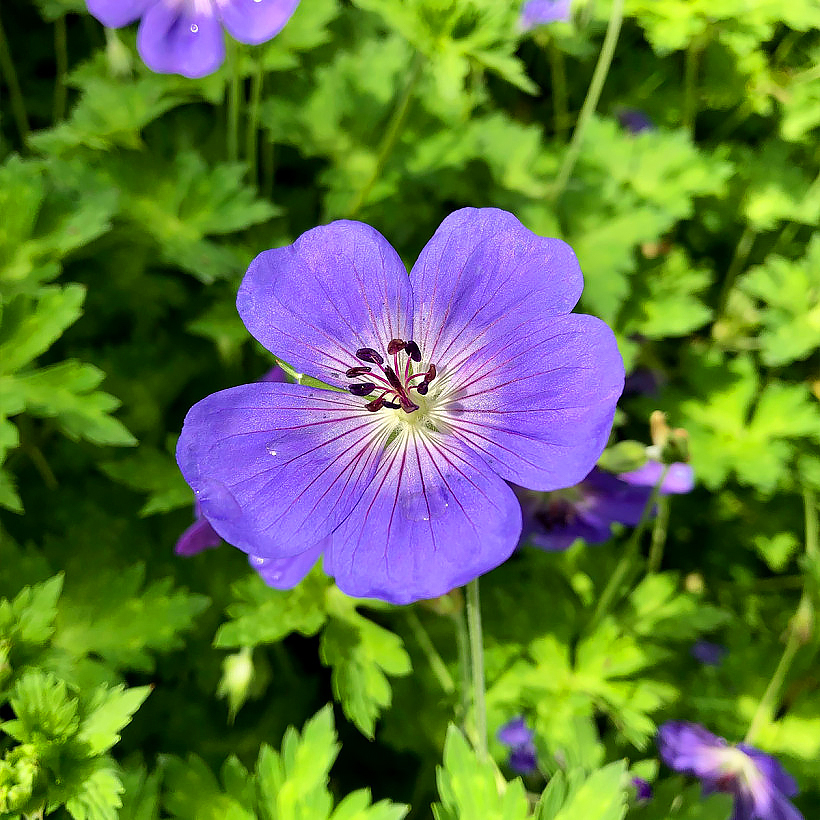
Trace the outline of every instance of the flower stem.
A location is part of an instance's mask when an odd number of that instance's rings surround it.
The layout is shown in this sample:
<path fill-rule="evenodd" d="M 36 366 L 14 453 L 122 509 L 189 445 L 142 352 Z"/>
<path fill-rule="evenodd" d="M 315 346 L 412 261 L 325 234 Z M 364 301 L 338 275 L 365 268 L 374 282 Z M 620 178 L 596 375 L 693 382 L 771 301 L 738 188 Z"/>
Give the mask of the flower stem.
<path fill-rule="evenodd" d="M 65 15 L 61 15 L 55 22 L 54 36 L 56 71 L 53 106 L 53 119 L 56 124 L 64 118 L 67 98 L 66 77 L 68 69 L 67 28 Z"/>
<path fill-rule="evenodd" d="M 653 527 L 647 569 L 647 574 L 653 574 L 659 571 L 663 558 L 663 553 L 667 535 L 670 510 L 670 497 L 661 495 L 658 499 L 658 512 Z"/>
<path fill-rule="evenodd" d="M 226 149 L 227 157 L 230 162 L 237 162 L 239 157 L 239 131 L 241 80 L 239 66 L 240 56 L 237 45 L 229 39 L 227 52 L 230 75 L 227 92 L 227 122 Z"/>
<path fill-rule="evenodd" d="M 4 77 L 8 88 L 12 113 L 20 139 L 21 145 L 25 146 L 29 131 L 29 124 L 23 96 L 18 79 L 3 27 L 0 20 L 0 76 Z"/>
<path fill-rule="evenodd" d="M 612 7 L 601 51 L 569 145 L 551 191 L 551 198 L 556 201 L 562 194 L 571 175 L 579 156 L 585 131 L 599 101 L 602 89 L 610 67 L 617 43 L 623 18 L 624 0 L 613 0 Z"/>
<path fill-rule="evenodd" d="M 407 613 L 407 623 L 413 633 L 415 639 L 426 656 L 432 671 L 445 693 L 451 696 L 456 690 L 456 685 L 445 664 L 418 616 L 411 608 Z"/>
<path fill-rule="evenodd" d="M 565 131 L 569 119 L 565 64 L 563 54 L 554 43 L 550 42 L 547 47 L 550 66 L 553 110 L 553 124 L 555 136 L 560 137 Z"/>
<path fill-rule="evenodd" d="M 251 80 L 250 94 L 246 127 L 246 144 L 245 151 L 249 169 L 249 177 L 252 183 L 257 184 L 258 158 L 258 143 L 259 111 L 264 77 L 261 58 L 256 61 L 254 71 Z"/>
<path fill-rule="evenodd" d="M 459 666 L 461 682 L 460 691 L 461 697 L 460 712 L 458 720 L 462 730 L 466 729 L 466 723 L 469 712 L 471 679 L 470 674 L 470 647 L 468 631 L 464 612 L 460 611 L 452 615 L 456 633 Z"/>
<path fill-rule="evenodd" d="M 466 608 L 469 632 L 472 675 L 473 710 L 474 714 L 475 730 L 474 746 L 480 760 L 486 760 L 489 756 L 488 746 L 485 692 L 483 641 L 480 607 L 479 590 L 479 581 L 475 579 L 467 585 Z"/>
<path fill-rule="evenodd" d="M 703 46 L 698 37 L 689 44 L 685 53 L 684 76 L 684 93 L 682 123 L 686 131 L 693 137 L 695 121 L 697 114 L 697 82 L 700 64 L 700 59 Z"/>
<path fill-rule="evenodd" d="M 355 196 L 347 214 L 347 218 L 354 218 L 365 202 L 373 187 L 380 176 L 389 157 L 399 137 L 410 107 L 413 91 L 420 76 L 423 63 L 423 58 L 420 52 L 416 52 L 410 69 L 408 78 L 403 91 L 395 107 L 378 149 L 375 166 L 369 178 Z"/>
<path fill-rule="evenodd" d="M 614 572 L 610 577 L 594 611 L 588 627 L 589 632 L 593 631 L 608 612 L 623 582 L 639 553 L 641 536 L 645 530 L 659 496 L 661 487 L 670 468 L 666 465 L 643 510 L 639 521 L 624 549 L 620 560 Z"/>
<path fill-rule="evenodd" d="M 764 722 L 771 721 L 777 709 L 781 690 L 800 646 L 805 643 L 813 628 L 814 620 L 814 608 L 808 582 L 806 580 L 797 610 L 788 627 L 788 637 L 784 651 L 754 714 L 744 741 L 749 744 L 753 742 Z M 803 494 L 805 517 L 805 546 L 806 554 L 810 561 L 815 562 L 820 558 L 820 548 L 818 544 L 818 523 L 817 500 L 813 491 L 804 485 Z"/>
<path fill-rule="evenodd" d="M 727 305 L 730 292 L 734 284 L 736 278 L 749 256 L 757 234 L 756 230 L 747 224 L 739 240 L 723 282 L 719 296 L 715 314 L 715 318 L 720 318 L 723 314 Z"/>

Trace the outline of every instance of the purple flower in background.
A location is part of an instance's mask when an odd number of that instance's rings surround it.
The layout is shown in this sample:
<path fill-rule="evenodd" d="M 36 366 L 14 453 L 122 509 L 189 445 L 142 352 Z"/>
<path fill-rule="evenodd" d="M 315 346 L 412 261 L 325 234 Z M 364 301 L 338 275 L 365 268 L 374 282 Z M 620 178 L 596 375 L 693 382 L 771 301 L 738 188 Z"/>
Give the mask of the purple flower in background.
<path fill-rule="evenodd" d="M 690 493 L 694 486 L 694 474 L 690 464 L 677 462 L 669 465 L 660 489 L 661 495 Z M 660 480 L 666 467 L 659 461 L 649 460 L 640 468 L 636 470 L 619 474 L 619 479 L 635 486 L 654 488 Z"/>
<path fill-rule="evenodd" d="M 692 646 L 691 651 L 692 656 L 703 664 L 710 666 L 719 666 L 722 662 L 727 652 L 726 647 L 719 644 L 707 641 L 698 641 Z"/>
<path fill-rule="evenodd" d="M 298 5 L 299 0 L 87 0 L 88 11 L 108 28 L 119 28 L 140 19 L 137 40 L 138 50 L 145 64 L 157 73 L 178 73 L 190 78 L 202 77 L 217 70 L 225 58 L 223 26 L 234 39 L 247 44 L 260 44 L 273 38 L 285 25 Z"/>
<path fill-rule="evenodd" d="M 636 802 L 641 803 L 645 802 L 651 799 L 653 795 L 653 791 L 651 786 L 645 779 L 638 777 L 632 777 L 632 785 L 635 790 L 635 794 Z"/>
<path fill-rule="evenodd" d="M 621 127 L 628 131 L 634 135 L 646 131 L 655 129 L 654 123 L 644 112 L 638 109 L 630 108 L 621 108 L 616 111 L 616 116 Z"/>
<path fill-rule="evenodd" d="M 672 769 L 696 777 L 701 781 L 704 793 L 724 792 L 734 796 L 734 811 L 731 820 L 804 820 L 803 815 L 786 799 L 798 794 L 796 783 L 775 758 L 745 744 L 732 745 L 697 724 L 679 721 L 670 721 L 661 726 L 658 733 L 658 745 L 662 759 Z"/>
<path fill-rule="evenodd" d="M 532 730 L 527 727 L 523 717 L 517 717 L 500 727 L 496 735 L 498 740 L 509 748 L 508 765 L 511 770 L 522 775 L 532 774 L 537 768 L 537 759 L 536 750 L 533 742 L 534 734 Z"/>
<path fill-rule="evenodd" d="M 612 523 L 637 526 L 652 490 L 630 485 L 609 472 L 594 468 L 580 484 L 568 490 L 547 495 L 524 492 L 520 493 L 524 515 L 524 523 L 521 540 L 550 551 L 567 550 L 578 537 L 591 544 L 601 543 L 610 539 Z"/>
<path fill-rule="evenodd" d="M 225 540 L 264 562 L 279 560 L 322 553 L 325 571 L 350 595 L 403 603 L 440 596 L 500 564 L 514 551 L 521 529 L 521 508 L 506 481 L 543 491 L 575 484 L 589 471 L 605 445 L 623 382 L 623 365 L 611 330 L 597 318 L 570 313 L 584 286 L 576 258 L 565 242 L 533 235 L 512 214 L 496 209 L 463 209 L 447 217 L 423 250 L 409 277 L 397 253 L 376 230 L 360 222 L 340 221 L 308 231 L 291 246 L 263 252 L 252 263 L 239 290 L 237 306 L 244 323 L 257 340 L 299 370 L 337 389 L 327 390 L 296 384 L 250 384 L 209 395 L 189 411 L 177 448 L 177 459 L 207 518 Z"/>
<path fill-rule="evenodd" d="M 527 0 L 522 9 L 519 22 L 522 29 L 526 31 L 541 25 L 559 21 L 568 21 L 570 17 L 570 10 L 571 0 Z"/>

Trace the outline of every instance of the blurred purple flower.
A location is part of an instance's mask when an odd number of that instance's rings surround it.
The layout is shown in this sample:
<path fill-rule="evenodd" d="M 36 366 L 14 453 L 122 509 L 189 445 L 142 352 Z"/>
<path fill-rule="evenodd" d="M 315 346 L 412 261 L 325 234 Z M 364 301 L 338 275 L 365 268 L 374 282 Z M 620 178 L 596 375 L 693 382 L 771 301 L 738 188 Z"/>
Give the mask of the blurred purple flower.
<path fill-rule="evenodd" d="M 527 0 L 522 9 L 519 21 L 521 28 L 526 31 L 541 25 L 559 21 L 568 21 L 570 17 L 570 10 L 571 0 Z"/>
<path fill-rule="evenodd" d="M 692 646 L 691 651 L 692 656 L 703 664 L 710 666 L 719 666 L 722 662 L 727 652 L 726 647 L 719 644 L 707 641 L 698 641 Z"/>
<path fill-rule="evenodd" d="M 158 73 L 176 73 L 191 78 L 202 77 L 217 70 L 225 58 L 223 26 L 234 39 L 247 44 L 259 44 L 270 40 L 282 29 L 298 6 L 299 0 L 87 0 L 88 11 L 108 28 L 119 28 L 140 19 L 137 42 L 139 52 L 147 67 Z"/>
<path fill-rule="evenodd" d="M 508 765 L 511 770 L 522 775 L 528 775 L 537 770 L 537 756 L 535 747 L 533 742 L 534 732 L 527 727 L 523 717 L 517 717 L 500 727 L 496 735 L 498 740 L 509 748 Z"/>
<path fill-rule="evenodd" d="M 638 134 L 644 131 L 655 130 L 654 122 L 641 110 L 632 108 L 621 108 L 616 111 L 616 116 L 621 127 L 628 131 L 633 135 Z"/>
<path fill-rule="evenodd" d="M 653 791 L 651 786 L 645 779 L 638 777 L 632 777 L 632 786 L 634 787 L 635 791 L 636 802 L 642 803 L 651 799 L 653 795 Z"/>
<path fill-rule="evenodd" d="M 685 494 L 691 492 L 694 486 L 694 474 L 690 464 L 679 462 L 668 465 L 668 470 L 659 491 L 664 495 L 673 494 Z M 664 472 L 664 466 L 660 461 L 649 460 L 640 468 L 636 470 L 619 474 L 619 479 L 632 485 L 636 486 L 652 488 L 657 484 Z"/>
<path fill-rule="evenodd" d="M 347 594 L 402 603 L 439 596 L 502 563 L 515 548 L 521 529 L 521 509 L 506 481 L 545 491 L 575 484 L 589 471 L 606 443 L 623 380 L 623 368 L 612 331 L 597 318 L 571 313 L 583 284 L 576 257 L 564 242 L 531 234 L 512 214 L 496 209 L 464 209 L 449 216 L 423 250 L 409 277 L 397 253 L 376 230 L 359 222 L 340 221 L 308 231 L 292 245 L 260 254 L 250 265 L 236 300 L 241 318 L 255 338 L 295 368 L 341 390 L 324 390 L 297 384 L 250 384 L 205 397 L 188 413 L 177 449 L 177 459 L 207 518 L 224 540 L 265 562 L 323 553 L 325 570 Z"/>
<path fill-rule="evenodd" d="M 798 791 L 795 781 L 775 758 L 745 744 L 731 745 L 724 739 L 713 734 L 698 724 L 671 720 L 660 727 L 657 740 L 661 757 L 668 766 L 676 771 L 696 777 L 701 781 L 704 794 L 723 792 L 734 796 L 734 811 L 731 820 L 804 820 L 803 815 L 786 799 L 796 795 Z"/>
<path fill-rule="evenodd" d="M 521 542 L 527 541 L 540 548 L 552 551 L 566 550 L 578 537 L 590 544 L 602 543 L 610 539 L 613 522 L 636 527 L 651 494 L 651 489 L 629 485 L 614 475 L 595 467 L 580 484 L 568 490 L 548 494 L 520 493 L 524 515 L 524 523 Z"/>

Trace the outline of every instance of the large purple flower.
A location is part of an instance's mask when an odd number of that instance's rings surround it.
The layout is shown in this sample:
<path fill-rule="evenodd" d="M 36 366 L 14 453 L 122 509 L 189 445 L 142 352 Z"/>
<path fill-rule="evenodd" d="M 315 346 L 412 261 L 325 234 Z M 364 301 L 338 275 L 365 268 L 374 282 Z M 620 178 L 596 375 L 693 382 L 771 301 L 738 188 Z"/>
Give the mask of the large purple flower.
<path fill-rule="evenodd" d="M 295 368 L 335 388 L 326 390 L 297 384 L 248 384 L 204 398 L 189 412 L 178 444 L 177 459 L 207 518 L 225 540 L 266 563 L 300 556 L 307 573 L 308 555 L 324 554 L 324 568 L 347 594 L 401 603 L 437 597 L 497 566 L 514 551 L 521 529 L 521 509 L 507 481 L 540 491 L 576 484 L 590 470 L 605 444 L 623 382 L 623 365 L 611 330 L 597 318 L 570 313 L 584 285 L 575 255 L 563 241 L 533 235 L 512 214 L 496 209 L 462 209 L 447 218 L 423 250 L 409 277 L 397 253 L 376 230 L 360 222 L 340 221 L 308 231 L 291 246 L 263 252 L 252 263 L 239 290 L 237 306 L 244 323 L 257 340 Z"/>
<path fill-rule="evenodd" d="M 218 69 L 225 57 L 223 26 L 233 38 L 243 43 L 258 44 L 271 39 L 284 27 L 298 5 L 299 0 L 87 0 L 88 11 L 108 28 L 119 28 L 140 19 L 137 42 L 139 53 L 148 67 L 157 73 L 178 73 L 190 78 L 202 77 Z"/>
<path fill-rule="evenodd" d="M 671 769 L 697 777 L 701 781 L 704 793 L 725 792 L 733 795 L 735 800 L 732 820 L 804 820 L 803 815 L 787 800 L 798 793 L 796 783 L 775 758 L 745 744 L 734 746 L 697 724 L 679 721 L 670 721 L 659 727 L 658 744 L 662 759 Z"/>

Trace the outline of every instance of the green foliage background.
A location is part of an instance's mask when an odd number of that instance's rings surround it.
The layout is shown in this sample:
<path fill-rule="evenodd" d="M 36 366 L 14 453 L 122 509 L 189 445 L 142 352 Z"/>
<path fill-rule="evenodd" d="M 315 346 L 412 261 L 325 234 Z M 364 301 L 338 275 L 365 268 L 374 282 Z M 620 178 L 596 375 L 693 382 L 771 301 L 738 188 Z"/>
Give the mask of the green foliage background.
<path fill-rule="evenodd" d="M 801 785 L 796 803 L 808 819 L 820 813 L 820 638 L 814 621 L 820 587 L 816 494 L 820 491 L 820 152 L 820 5 L 814 0 L 628 0 L 612 65 L 565 185 L 557 184 L 608 24 L 622 0 L 575 0 L 572 21 L 521 32 L 516 3 L 486 0 L 304 0 L 281 35 L 261 47 L 233 46 L 226 67 L 201 81 L 152 74 L 136 56 L 134 30 L 105 31 L 78 0 L 10 0 L 0 15 L 0 817 L 387 820 L 409 817 L 569 820 L 727 820 L 731 806 L 658 766 L 653 739 L 657 724 L 670 717 L 698 721 L 735 742 L 754 724 L 754 744 L 779 757 Z M 542 771 L 522 783 L 505 768 L 503 747 L 491 741 L 495 763 L 478 761 L 457 725 L 472 724 L 460 690 L 460 600 L 400 609 L 346 598 L 319 572 L 288 593 L 269 590 L 230 547 L 178 559 L 173 544 L 192 518 L 192 497 L 171 456 L 186 409 L 209 392 L 258 378 L 273 360 L 250 340 L 233 309 L 237 285 L 252 256 L 333 218 L 354 217 L 377 226 L 410 264 L 443 217 L 463 205 L 506 207 L 537 233 L 564 237 L 577 251 L 587 282 L 581 306 L 615 328 L 628 371 L 651 371 L 660 384 L 657 394 L 623 397 L 615 438 L 648 441 L 648 415 L 656 408 L 689 433 L 697 490 L 672 502 L 661 572 L 635 571 L 610 612 L 592 615 L 629 537 L 618 532 L 607 545 L 551 554 L 527 548 L 482 580 L 490 731 L 522 713 L 536 730 Z M 729 648 L 721 667 L 703 667 L 689 653 L 702 636 Z M 620 125 L 619 111 L 644 110 L 656 127 L 635 135 Z M 629 782 L 634 774 L 655 781 L 655 799 L 638 806 Z M 759 706 L 785 650 L 792 657 L 785 678 Z"/>

